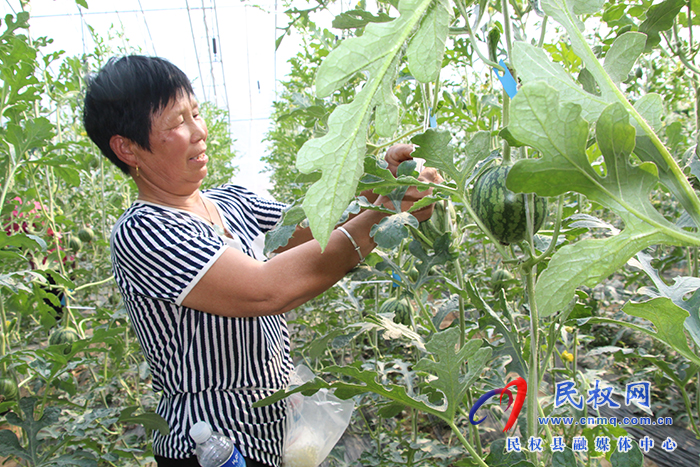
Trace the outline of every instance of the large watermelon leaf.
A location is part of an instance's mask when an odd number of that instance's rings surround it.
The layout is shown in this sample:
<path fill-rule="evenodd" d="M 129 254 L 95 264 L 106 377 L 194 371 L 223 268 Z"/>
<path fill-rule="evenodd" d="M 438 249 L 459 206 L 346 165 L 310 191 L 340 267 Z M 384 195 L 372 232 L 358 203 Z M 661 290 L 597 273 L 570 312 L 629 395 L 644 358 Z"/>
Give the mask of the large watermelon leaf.
<path fill-rule="evenodd" d="M 576 288 L 582 285 L 593 285 L 624 265 L 627 260 L 646 246 L 659 243 L 682 245 L 699 245 L 700 238 L 674 226 L 653 208 L 648 196 L 657 181 L 655 166 L 647 163 L 635 166 L 631 164 L 629 158 L 635 142 L 635 130 L 629 123 L 629 114 L 621 104 L 611 104 L 599 117 L 596 129 L 597 142 L 606 162 L 607 175 L 603 176 L 596 172 L 588 161 L 586 146 L 588 135 L 588 123 L 580 117 L 580 106 L 570 103 L 559 103 L 559 92 L 544 83 L 539 82 L 525 85 L 513 101 L 511 131 L 517 139 L 539 150 L 543 156 L 539 159 L 522 160 L 516 163 L 509 173 L 508 183 L 515 191 L 534 192 L 542 196 L 555 196 L 572 190 L 583 194 L 614 211 L 625 223 L 625 228 L 619 235 L 604 239 L 582 241 L 559 250 L 538 280 L 536 300 L 542 316 L 550 315 L 564 308 L 571 298 Z"/>
<path fill-rule="evenodd" d="M 673 285 L 668 286 L 659 275 L 658 271 L 651 265 L 651 256 L 641 252 L 635 258 L 629 260 L 629 264 L 636 266 L 643 270 L 654 283 L 655 288 L 647 287 L 640 287 L 637 292 L 653 298 L 664 297 L 671 299 L 673 303 L 680 307 L 689 313 L 688 317 L 685 321 L 685 327 L 696 344 L 700 346 L 700 278 L 687 276 L 679 277 L 675 277 Z M 693 291 L 693 295 L 689 298 L 685 300 L 685 296 Z"/>
<path fill-rule="evenodd" d="M 581 104 L 583 119 L 593 123 L 607 105 L 616 102 L 623 104 L 632 118 L 632 124 L 637 130 L 637 137 L 645 140 L 645 148 L 634 153 L 642 160 L 654 162 L 658 167 L 662 182 L 670 189 L 697 225 L 700 225 L 700 201 L 676 162 L 654 131 L 658 126 L 662 109 L 658 96 L 644 97 L 642 102 L 632 105 L 616 85 L 616 81 L 632 66 L 641 52 L 642 38 L 640 33 L 627 33 L 618 37 L 608 53 L 604 66 L 598 59 L 582 33 L 582 24 L 576 15 L 581 13 L 577 8 L 578 3 L 567 0 L 541 0 L 541 8 L 567 30 L 574 51 L 582 60 L 587 70 L 595 79 L 601 91 L 601 96 L 596 96 L 585 91 L 558 65 L 551 62 L 543 51 L 523 42 L 515 43 L 513 60 L 521 79 L 526 83 L 542 79 L 561 92 L 561 101 Z M 596 2 L 591 2 L 585 12 L 590 13 Z"/>
<path fill-rule="evenodd" d="M 423 358 L 414 368 L 418 371 L 427 371 L 436 378 L 430 381 L 429 385 L 432 390 L 440 393 L 443 400 L 436 404 L 425 395 L 416 395 L 413 388 L 395 384 L 383 380 L 378 372 L 367 369 L 360 369 L 354 366 L 330 366 L 323 369 L 326 372 L 349 377 L 356 382 L 339 381 L 328 383 L 318 377 L 312 381 L 290 390 L 282 390 L 254 404 L 254 407 L 265 406 L 285 398 L 292 394 L 300 392 L 306 395 L 310 395 L 321 389 L 335 389 L 334 395 L 342 399 L 348 399 L 356 395 L 370 392 L 407 406 L 433 415 L 451 423 L 458 407 L 461 403 L 467 390 L 481 374 L 491 355 L 491 349 L 483 346 L 481 340 L 471 340 L 459 349 L 459 330 L 453 327 L 432 336 L 425 347 L 432 356 Z M 461 368 L 468 361 L 468 372 L 462 375 Z"/>
<path fill-rule="evenodd" d="M 700 356 L 690 349 L 684 329 L 684 325 L 689 313 L 677 305 L 669 298 L 659 297 L 645 302 L 637 303 L 628 302 L 623 308 L 624 312 L 631 316 L 648 320 L 654 325 L 655 330 L 618 320 L 603 318 L 592 318 L 585 321 L 593 323 L 600 323 L 615 324 L 627 327 L 646 334 L 662 342 L 696 364 L 700 366 Z"/>
<path fill-rule="evenodd" d="M 434 167 L 444 172 L 448 178 L 455 182 L 459 190 L 465 187 L 476 165 L 482 160 L 487 158 L 490 153 L 490 134 L 484 131 L 477 132 L 465 146 L 466 154 L 462 156 L 463 161 L 458 168 L 455 164 L 454 148 L 450 145 L 451 135 L 449 131 L 430 129 L 413 137 L 410 141 L 417 146 L 412 156 L 424 159 L 426 167 Z"/>
<path fill-rule="evenodd" d="M 391 22 L 368 24 L 362 36 L 347 39 L 325 59 L 319 70 L 316 81 L 316 91 L 319 97 L 329 96 L 359 72 L 365 72 L 367 81 L 352 103 L 337 107 L 328 119 L 328 133 L 323 137 L 310 140 L 304 144 L 297 157 L 297 168 L 304 173 L 322 171 L 322 177 L 310 187 L 303 203 L 314 236 L 324 248 L 336 223 L 353 197 L 363 169 L 368 124 L 372 113 L 376 108 L 375 127 L 379 136 L 392 136 L 398 124 L 398 105 L 392 92 L 400 60 L 408 42 L 409 69 L 420 79 L 434 79 L 440 68 L 451 15 L 449 0 L 402 0 L 399 5 L 400 16 Z"/>
<path fill-rule="evenodd" d="M 446 416 L 445 420 L 452 421 L 468 389 L 481 374 L 491 356 L 492 350 L 487 347 L 481 347 L 481 340 L 473 339 L 467 342 L 459 349 L 459 328 L 453 327 L 433 335 L 426 345 L 427 350 L 432 354 L 433 358 L 423 358 L 415 366 L 416 371 L 426 371 L 438 378 L 429 382 L 430 387 L 440 391 L 444 396 L 447 406 Z M 467 361 L 468 369 L 467 374 L 462 374 L 461 367 Z"/>

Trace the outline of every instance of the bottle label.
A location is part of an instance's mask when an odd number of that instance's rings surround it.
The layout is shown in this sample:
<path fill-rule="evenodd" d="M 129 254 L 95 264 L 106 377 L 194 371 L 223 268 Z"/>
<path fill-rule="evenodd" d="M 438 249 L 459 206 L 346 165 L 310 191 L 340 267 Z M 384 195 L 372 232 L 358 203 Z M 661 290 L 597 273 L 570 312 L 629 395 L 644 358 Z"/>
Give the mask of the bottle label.
<path fill-rule="evenodd" d="M 238 450 L 234 447 L 233 453 L 229 459 L 219 467 L 245 467 L 245 460 Z"/>

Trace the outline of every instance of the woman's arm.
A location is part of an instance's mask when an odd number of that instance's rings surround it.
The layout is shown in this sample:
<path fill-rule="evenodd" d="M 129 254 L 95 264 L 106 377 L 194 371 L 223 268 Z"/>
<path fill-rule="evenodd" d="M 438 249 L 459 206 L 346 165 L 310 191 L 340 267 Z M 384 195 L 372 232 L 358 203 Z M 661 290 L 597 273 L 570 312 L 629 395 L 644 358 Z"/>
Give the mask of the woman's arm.
<path fill-rule="evenodd" d="M 360 257 L 354 246 L 343 232 L 333 231 L 324 252 L 316 241 L 309 241 L 288 250 L 265 262 L 260 262 L 237 250 L 229 248 L 221 255 L 185 298 L 182 304 L 187 307 L 214 314 L 234 317 L 274 315 L 286 312 L 315 297 L 331 287 L 360 262 Z M 346 223 L 344 227 L 360 248 L 363 258 L 377 245 L 369 234 L 373 225 L 378 223 L 386 214 L 374 211 L 364 211 Z M 410 187 L 402 203 L 402 210 L 407 210 L 416 201 L 427 195 L 429 191 L 420 192 L 414 187 Z M 428 219 L 433 210 L 429 207 L 412 213 L 420 220 Z M 425 180 L 436 181 L 438 174 L 432 169 L 421 175 Z M 377 203 L 392 203 L 384 196 L 378 198 Z"/>

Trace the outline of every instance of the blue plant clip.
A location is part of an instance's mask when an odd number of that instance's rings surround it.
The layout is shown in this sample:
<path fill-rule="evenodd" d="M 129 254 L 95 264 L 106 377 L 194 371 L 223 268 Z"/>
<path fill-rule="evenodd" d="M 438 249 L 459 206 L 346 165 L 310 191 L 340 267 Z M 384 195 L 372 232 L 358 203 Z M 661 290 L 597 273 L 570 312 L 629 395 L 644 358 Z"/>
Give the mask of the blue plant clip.
<path fill-rule="evenodd" d="M 400 286 L 399 283 L 403 282 L 402 281 L 401 276 L 394 271 L 392 269 L 392 280 L 393 278 L 392 284 L 392 288 L 396 288 Z"/>
<path fill-rule="evenodd" d="M 429 118 L 429 127 L 432 128 L 437 128 L 437 121 L 436 116 L 432 111 L 432 106 L 429 110 L 430 115 Z"/>
<path fill-rule="evenodd" d="M 505 71 L 503 75 L 499 74 L 499 69 L 493 68 L 505 91 L 511 99 L 514 98 L 517 93 L 517 84 L 515 80 L 510 72 L 503 59 L 499 60 L 499 64 Z"/>

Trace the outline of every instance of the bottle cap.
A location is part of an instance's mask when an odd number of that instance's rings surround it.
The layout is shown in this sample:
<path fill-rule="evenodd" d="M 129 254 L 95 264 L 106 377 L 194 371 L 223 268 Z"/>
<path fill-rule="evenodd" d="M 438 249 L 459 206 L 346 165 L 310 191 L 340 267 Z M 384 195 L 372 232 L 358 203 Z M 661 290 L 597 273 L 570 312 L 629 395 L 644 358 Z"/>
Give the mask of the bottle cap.
<path fill-rule="evenodd" d="M 189 434 L 197 444 L 200 444 L 207 441 L 212 435 L 212 430 L 210 426 L 207 422 L 203 421 L 199 421 L 193 425 L 190 429 Z"/>

